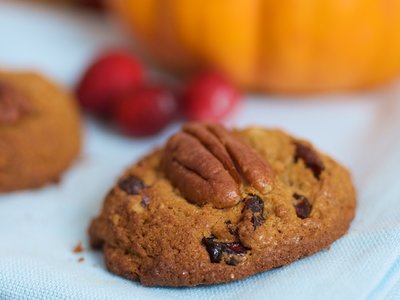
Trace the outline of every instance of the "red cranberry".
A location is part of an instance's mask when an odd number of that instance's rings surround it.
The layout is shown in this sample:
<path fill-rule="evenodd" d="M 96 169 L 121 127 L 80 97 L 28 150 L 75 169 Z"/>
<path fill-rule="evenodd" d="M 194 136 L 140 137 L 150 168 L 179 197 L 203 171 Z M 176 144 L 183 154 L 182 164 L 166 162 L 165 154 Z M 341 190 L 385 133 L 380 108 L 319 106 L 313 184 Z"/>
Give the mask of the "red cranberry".
<path fill-rule="evenodd" d="M 217 121 L 223 118 L 229 114 L 239 102 L 240 95 L 237 89 L 228 81 L 219 75 L 212 73 L 204 73 L 190 81 L 184 93 L 181 105 L 183 113 L 188 119 L 200 121 L 204 120 Z"/>
<path fill-rule="evenodd" d="M 142 81 L 143 75 L 143 71 L 141 66 L 137 59 L 130 55 L 120 50 L 116 50 L 105 53 L 101 56 L 88 68 L 80 82 L 77 90 L 78 98 L 83 108 L 88 111 L 103 117 L 110 115 L 116 97 L 135 87 L 138 83 Z"/>
<path fill-rule="evenodd" d="M 171 122 L 175 118 L 177 109 L 176 100 L 172 92 L 162 87 L 146 85 L 143 85 L 120 98 L 115 108 L 114 115 L 114 119 L 121 130 L 126 134 L 139 137 L 149 136 L 159 132 Z"/>

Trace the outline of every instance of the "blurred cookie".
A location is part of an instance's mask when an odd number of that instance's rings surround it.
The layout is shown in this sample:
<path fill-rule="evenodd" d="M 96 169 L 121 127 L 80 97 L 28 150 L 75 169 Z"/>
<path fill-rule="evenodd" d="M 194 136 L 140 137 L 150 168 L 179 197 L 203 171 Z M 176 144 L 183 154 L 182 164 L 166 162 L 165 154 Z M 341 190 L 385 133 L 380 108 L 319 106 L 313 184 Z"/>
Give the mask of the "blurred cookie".
<path fill-rule="evenodd" d="M 308 142 L 292 137 L 281 131 L 253 127 L 241 130 L 230 131 L 217 124 L 188 123 L 181 131 L 170 138 L 165 147 L 144 158 L 125 172 L 106 197 L 100 216 L 93 220 L 89 229 L 92 246 L 103 248 L 107 267 L 112 272 L 146 285 L 173 286 L 190 286 L 221 283 L 240 279 L 269 269 L 287 264 L 326 248 L 346 232 L 354 215 L 356 202 L 354 189 L 348 171 L 329 157 L 319 152 Z"/>
<path fill-rule="evenodd" d="M 78 109 L 72 96 L 39 74 L 30 73 L 1 71 L 0 76 L 0 192 L 4 192 L 38 187 L 50 182 L 56 182 L 60 179 L 61 175 L 78 155 L 80 148 L 81 134 L 79 114 Z"/>

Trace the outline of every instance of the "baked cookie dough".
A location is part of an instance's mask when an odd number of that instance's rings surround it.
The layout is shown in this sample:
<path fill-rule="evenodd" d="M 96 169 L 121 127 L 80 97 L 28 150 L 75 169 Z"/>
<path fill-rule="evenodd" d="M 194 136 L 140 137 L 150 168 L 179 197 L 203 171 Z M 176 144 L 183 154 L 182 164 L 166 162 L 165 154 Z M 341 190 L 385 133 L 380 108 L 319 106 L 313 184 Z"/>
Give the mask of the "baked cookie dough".
<path fill-rule="evenodd" d="M 285 265 L 326 248 L 346 232 L 354 215 L 356 203 L 355 193 L 349 173 L 346 169 L 329 157 L 317 151 L 309 142 L 292 137 L 282 131 L 253 127 L 240 130 L 227 130 L 220 125 L 204 123 L 188 123 L 182 130 L 171 137 L 164 147 L 147 156 L 126 171 L 107 195 L 100 215 L 92 221 L 89 231 L 92 246 L 103 250 L 107 267 L 112 272 L 148 286 L 191 286 L 221 283 L 240 279 L 273 268 Z"/>
<path fill-rule="evenodd" d="M 50 81 L 35 73 L 0 71 L 0 192 L 6 192 L 39 187 L 50 182 L 57 182 L 60 178 L 62 173 L 78 155 L 81 141 L 80 122 L 78 109 L 72 96 Z"/>

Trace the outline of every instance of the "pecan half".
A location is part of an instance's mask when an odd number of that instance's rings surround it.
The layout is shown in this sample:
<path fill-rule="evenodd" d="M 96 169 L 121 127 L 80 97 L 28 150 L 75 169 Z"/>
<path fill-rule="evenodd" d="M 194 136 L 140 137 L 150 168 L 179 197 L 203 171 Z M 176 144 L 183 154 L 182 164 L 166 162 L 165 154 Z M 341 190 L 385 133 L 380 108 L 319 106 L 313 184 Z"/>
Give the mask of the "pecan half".
<path fill-rule="evenodd" d="M 266 162 L 249 146 L 243 142 L 237 137 L 220 125 L 199 123 L 189 123 L 183 127 L 183 131 L 176 134 L 169 139 L 163 153 L 162 162 L 162 167 L 167 176 L 187 200 L 198 205 L 210 203 L 217 208 L 226 208 L 234 206 L 241 200 L 240 193 L 240 185 L 249 185 L 264 195 L 272 189 L 273 175 L 272 170 Z"/>
<path fill-rule="evenodd" d="M 31 111 L 31 106 L 28 100 L 14 88 L 4 81 L 0 81 L 0 124 L 8 124 L 13 123 L 17 121 L 26 114 Z"/>

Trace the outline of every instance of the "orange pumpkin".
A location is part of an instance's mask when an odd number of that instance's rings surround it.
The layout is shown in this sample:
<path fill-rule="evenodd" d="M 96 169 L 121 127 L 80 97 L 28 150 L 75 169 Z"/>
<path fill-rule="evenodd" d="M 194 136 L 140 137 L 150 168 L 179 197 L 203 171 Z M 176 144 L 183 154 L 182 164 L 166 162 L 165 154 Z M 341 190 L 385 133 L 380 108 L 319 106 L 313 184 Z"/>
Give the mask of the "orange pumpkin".
<path fill-rule="evenodd" d="M 223 72 L 239 85 L 250 89 L 277 92 L 291 92 L 322 91 L 359 88 L 376 84 L 392 78 L 400 73 L 400 0 L 223 0 L 109 0 L 109 5 L 134 32 L 135 37 L 150 56 L 166 66 L 176 70 L 191 71 L 201 68 L 213 68 Z"/>

